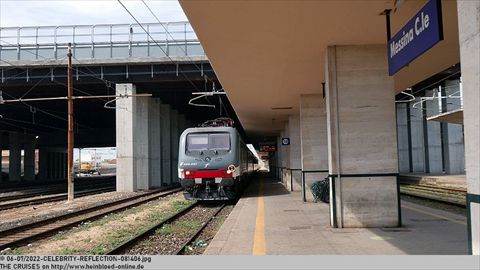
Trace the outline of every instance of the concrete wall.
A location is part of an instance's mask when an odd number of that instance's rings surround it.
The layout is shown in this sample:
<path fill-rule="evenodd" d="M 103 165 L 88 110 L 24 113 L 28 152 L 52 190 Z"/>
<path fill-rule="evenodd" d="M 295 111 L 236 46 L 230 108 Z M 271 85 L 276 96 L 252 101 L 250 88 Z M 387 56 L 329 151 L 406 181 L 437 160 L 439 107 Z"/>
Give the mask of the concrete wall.
<path fill-rule="evenodd" d="M 469 246 L 472 254 L 480 255 L 480 105 L 480 44 L 480 1 L 458 1 L 457 5 L 459 25 L 459 37 L 462 72 L 462 80 L 464 100 L 464 112 L 466 173 L 467 181 L 467 206 L 469 210 Z"/>
<path fill-rule="evenodd" d="M 333 175 L 341 174 L 332 181 L 333 210 L 332 225 L 338 227 L 387 227 L 398 226 L 399 220 L 396 176 L 389 176 L 398 172 L 395 107 L 394 98 L 394 85 L 393 78 L 388 76 L 387 59 L 387 50 L 384 45 L 367 45 L 363 46 L 328 46 L 326 57 L 326 93 L 329 157 L 329 173 Z M 355 177 L 348 175 L 365 175 L 365 177 Z"/>
<path fill-rule="evenodd" d="M 318 94 L 313 94 L 309 95 L 301 95 L 300 100 L 300 124 L 301 146 L 301 167 L 305 174 L 306 197 L 308 201 L 312 201 L 313 197 L 311 191 L 311 184 L 316 181 L 323 179 L 328 175 L 328 157 L 327 134 L 327 127 L 325 103 L 322 95 Z M 307 172 L 309 171 L 327 171 L 325 172 Z"/>

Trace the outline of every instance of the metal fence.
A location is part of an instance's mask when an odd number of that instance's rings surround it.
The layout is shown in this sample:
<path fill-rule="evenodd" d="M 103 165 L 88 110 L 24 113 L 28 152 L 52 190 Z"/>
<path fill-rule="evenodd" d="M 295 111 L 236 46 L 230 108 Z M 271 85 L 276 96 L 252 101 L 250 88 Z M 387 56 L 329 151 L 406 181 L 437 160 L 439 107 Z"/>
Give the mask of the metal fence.
<path fill-rule="evenodd" d="M 51 26 L 29 27 L 8 27 L 0 28 L 0 59 L 7 61 L 30 61 L 50 59 L 55 60 L 64 58 L 66 54 L 68 43 L 72 43 L 74 57 L 78 59 L 95 59 L 149 57 L 176 56 L 205 56 L 204 50 L 189 22 L 171 22 L 173 23 L 126 24 L 92 25 Z"/>

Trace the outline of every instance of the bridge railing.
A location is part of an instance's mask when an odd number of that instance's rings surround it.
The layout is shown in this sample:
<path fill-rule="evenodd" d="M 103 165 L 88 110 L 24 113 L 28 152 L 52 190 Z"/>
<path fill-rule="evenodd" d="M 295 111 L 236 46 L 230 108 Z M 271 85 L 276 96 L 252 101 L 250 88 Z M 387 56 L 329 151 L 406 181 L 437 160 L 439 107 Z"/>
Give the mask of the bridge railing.
<path fill-rule="evenodd" d="M 165 23 L 131 24 L 88 25 L 22 27 L 8 27 L 0 28 L 0 59 L 7 61 L 30 61 L 50 59 L 55 60 L 65 58 L 68 44 L 72 43 L 74 57 L 78 59 L 96 59 L 119 58 L 176 56 L 204 56 L 205 54 L 195 33 L 188 22 Z"/>

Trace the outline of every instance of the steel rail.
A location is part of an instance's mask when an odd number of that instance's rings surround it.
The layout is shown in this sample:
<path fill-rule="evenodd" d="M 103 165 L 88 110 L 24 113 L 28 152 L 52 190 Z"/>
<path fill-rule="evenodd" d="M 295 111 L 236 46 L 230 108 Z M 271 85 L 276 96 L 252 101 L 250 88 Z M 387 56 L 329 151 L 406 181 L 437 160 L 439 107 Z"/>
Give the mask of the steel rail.
<path fill-rule="evenodd" d="M 198 205 L 197 201 L 184 209 L 171 215 L 165 219 L 149 227 L 138 234 L 132 237 L 126 241 L 115 247 L 106 253 L 105 255 L 116 255 L 120 253 L 138 242 L 142 240 L 153 232 L 157 229 L 163 226 L 164 224 L 171 223 L 180 217 L 184 215 L 190 211 Z"/>
<path fill-rule="evenodd" d="M 138 195 L 108 203 L 91 207 L 73 212 L 31 223 L 0 231 L 0 250 L 16 247 L 34 239 L 52 234 L 61 230 L 81 223 L 85 221 L 99 218 L 109 214 L 130 208 L 183 190 L 182 188 L 174 188 L 166 191 L 164 190 L 160 190 Z"/>
<path fill-rule="evenodd" d="M 219 214 L 221 210 L 223 210 L 226 205 L 227 204 L 224 204 L 220 206 L 209 218 L 189 239 L 182 244 L 182 246 L 177 249 L 174 254 L 177 255 L 181 255 L 187 245 L 189 244 L 196 238 L 201 234 L 208 224 L 210 224 L 213 219 Z"/>

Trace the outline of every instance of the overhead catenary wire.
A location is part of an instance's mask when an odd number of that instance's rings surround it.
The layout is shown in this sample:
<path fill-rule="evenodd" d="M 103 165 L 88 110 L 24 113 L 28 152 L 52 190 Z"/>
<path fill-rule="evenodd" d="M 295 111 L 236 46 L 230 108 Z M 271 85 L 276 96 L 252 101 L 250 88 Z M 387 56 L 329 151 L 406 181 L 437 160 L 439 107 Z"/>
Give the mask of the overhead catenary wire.
<path fill-rule="evenodd" d="M 120 4 L 125 10 L 132 18 L 142 29 L 148 36 L 160 49 L 172 63 L 178 65 L 178 62 L 172 59 L 162 47 L 158 43 L 145 28 L 140 22 L 133 14 L 121 1 L 122 0 L 117 0 Z M 184 72 L 180 70 L 180 72 L 191 85 L 198 91 L 200 91 L 196 85 L 188 78 Z"/>
<path fill-rule="evenodd" d="M 142 2 L 152 15 L 157 21 L 164 29 L 167 34 L 171 37 L 174 42 L 178 42 L 177 41 L 165 26 L 156 15 L 153 11 L 144 0 L 141 0 Z M 202 72 L 201 68 L 199 67 L 198 66 L 192 58 L 188 56 L 186 51 L 181 47 L 179 47 L 184 53 L 185 55 L 196 68 L 201 72 Z M 212 82 L 214 82 L 213 80 L 208 77 L 208 75 L 204 74 L 206 77 L 206 79 Z"/>

